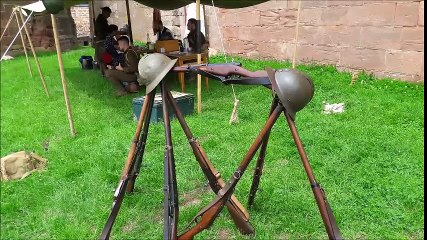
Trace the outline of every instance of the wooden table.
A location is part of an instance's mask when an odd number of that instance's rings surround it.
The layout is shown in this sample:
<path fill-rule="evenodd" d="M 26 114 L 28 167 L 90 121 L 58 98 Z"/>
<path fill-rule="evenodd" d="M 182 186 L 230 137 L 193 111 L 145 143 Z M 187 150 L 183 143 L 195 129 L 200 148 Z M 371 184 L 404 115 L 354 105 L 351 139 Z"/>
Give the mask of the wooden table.
<path fill-rule="evenodd" d="M 173 59 L 178 59 L 176 63 L 176 66 L 180 66 L 186 64 L 197 64 L 197 54 L 195 53 L 174 52 L 166 52 L 165 55 Z M 184 92 L 185 88 L 184 72 L 179 72 L 178 75 L 178 79 L 181 85 L 181 91 Z M 208 53 L 202 53 L 201 56 L 202 62 L 200 63 L 208 63 L 209 59 Z M 208 89 L 208 79 L 207 77 L 205 78 L 206 86 Z"/>

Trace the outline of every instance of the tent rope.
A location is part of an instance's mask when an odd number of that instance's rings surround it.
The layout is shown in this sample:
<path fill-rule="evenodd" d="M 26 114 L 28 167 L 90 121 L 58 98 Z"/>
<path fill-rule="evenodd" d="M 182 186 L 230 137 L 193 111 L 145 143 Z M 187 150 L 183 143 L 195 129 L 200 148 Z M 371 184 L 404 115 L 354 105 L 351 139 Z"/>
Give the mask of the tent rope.
<path fill-rule="evenodd" d="M 221 30 L 218 19 L 217 12 L 217 8 L 215 7 L 214 0 L 212 0 L 212 4 L 217 27 L 219 33 L 222 49 L 222 50 L 224 57 L 226 63 L 228 63 L 224 42 Z M 237 110 L 240 101 L 238 100 L 235 89 L 233 84 L 231 84 L 233 96 L 234 98 L 234 105 L 232 113 L 230 119 L 229 124 L 238 122 Z M 234 62 L 234 59 L 231 60 Z"/>
<path fill-rule="evenodd" d="M 15 12 L 14 9 L 11 13 L 10 17 L 6 25 L 2 34 L 1 33 L 0 42 L 2 38 L 3 39 L 4 34 L 5 36 L 6 31 L 8 28 L 8 27 L 10 24 L 14 16 Z"/>
<path fill-rule="evenodd" d="M 10 49 L 14 43 L 17 38 L 20 34 L 22 30 L 26 25 L 27 23 L 30 19 L 33 14 L 33 11 L 31 11 L 31 12 L 28 16 L 26 20 L 24 21 L 22 26 L 21 26 L 8 47 L 5 51 L 0 60 L 0 61 L 5 57 L 7 53 Z M 15 11 L 14 13 L 16 13 Z"/>
<path fill-rule="evenodd" d="M 296 63 L 297 48 L 298 42 L 299 29 L 300 19 L 301 5 L 302 1 L 300 0 L 298 5 L 297 16 L 296 28 L 295 37 L 294 51 L 292 63 L 292 68 L 295 69 Z"/>

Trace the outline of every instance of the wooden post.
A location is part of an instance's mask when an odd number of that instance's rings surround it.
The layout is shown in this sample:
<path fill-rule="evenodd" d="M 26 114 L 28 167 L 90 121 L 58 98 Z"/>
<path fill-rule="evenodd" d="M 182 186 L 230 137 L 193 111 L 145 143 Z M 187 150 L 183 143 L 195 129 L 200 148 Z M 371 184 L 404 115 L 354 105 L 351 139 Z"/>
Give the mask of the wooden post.
<path fill-rule="evenodd" d="M 197 99 L 198 101 L 197 106 L 198 112 L 199 114 L 202 110 L 201 105 L 201 75 L 198 74 L 197 77 Z M 199 22 L 200 20 L 200 0 L 197 0 L 196 3 L 196 20 L 198 21 L 197 28 L 197 36 L 199 33 L 199 31 L 201 31 Z M 201 62 L 201 57 L 200 48 L 199 50 L 198 48 L 199 52 L 197 52 L 197 63 L 200 64 Z M 195 44 L 200 47 L 200 37 L 198 37 L 198 43 Z"/>
<path fill-rule="evenodd" d="M 293 58 L 292 64 L 292 68 L 295 68 L 296 64 L 297 47 L 298 43 L 299 24 L 300 19 L 301 5 L 302 1 L 300 0 L 298 5 L 297 20 L 296 25 L 295 42 Z"/>
<path fill-rule="evenodd" d="M 33 74 L 27 51 L 24 37 L 21 30 L 19 32 L 21 39 L 24 51 L 26 58 L 27 65 L 31 76 L 33 79 Z M 14 8 L 13 13 L 15 15 L 18 27 L 18 29 L 21 29 L 21 26 L 18 14 L 17 13 L 18 10 Z"/>
<path fill-rule="evenodd" d="M 64 71 L 61 49 L 58 34 L 57 26 L 55 17 L 52 13 L 51 16 L 53 30 L 58 61 L 63 89 L 63 90 L 65 101 L 68 117 L 71 134 L 74 137 L 76 133 L 74 127 L 73 121 L 70 104 L 69 101 L 67 88 Z"/>
<path fill-rule="evenodd" d="M 90 23 L 90 33 L 91 39 L 92 41 L 95 34 L 94 33 L 95 21 L 96 15 L 95 17 L 95 12 L 94 8 L 95 8 L 94 4 L 94 0 L 91 0 L 90 3 L 91 3 L 89 7 L 90 11 L 89 12 L 90 17 L 92 21 Z M 94 42 L 93 40 L 92 43 Z"/>
<path fill-rule="evenodd" d="M 32 40 L 28 31 L 27 26 L 26 28 L 24 17 L 22 13 L 22 10 L 19 6 L 17 9 L 21 18 L 21 22 L 22 21 L 24 25 L 24 29 L 31 49 L 34 57 L 35 61 L 42 83 L 45 92 L 48 97 L 49 97 L 49 94 L 45 80 L 42 73 L 38 59 L 33 45 Z"/>
<path fill-rule="evenodd" d="M 131 18 L 129 4 L 129 0 L 126 0 L 126 6 L 127 14 L 127 18 L 129 29 L 128 36 L 129 34 L 130 41 L 133 46 L 133 36 L 132 29 Z"/>

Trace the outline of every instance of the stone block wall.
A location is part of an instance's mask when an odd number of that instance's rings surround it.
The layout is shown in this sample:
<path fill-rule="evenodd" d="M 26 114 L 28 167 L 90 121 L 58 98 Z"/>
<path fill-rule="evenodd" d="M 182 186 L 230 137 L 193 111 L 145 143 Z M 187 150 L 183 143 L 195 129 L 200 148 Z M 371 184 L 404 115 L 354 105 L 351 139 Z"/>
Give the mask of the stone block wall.
<path fill-rule="evenodd" d="M 83 5 L 77 5 L 70 8 L 72 17 L 73 17 L 76 27 L 77 36 L 78 38 L 82 37 L 86 37 L 90 36 L 91 30 L 90 28 L 91 24 L 91 16 L 89 7 L 88 3 Z"/>
<path fill-rule="evenodd" d="M 424 1 L 348 1 L 327 0 L 323 1 L 303 1 L 300 16 L 299 36 L 297 48 L 297 62 L 315 62 L 335 65 L 341 69 L 352 70 L 365 70 L 381 77 L 392 77 L 410 81 L 424 81 Z M 213 7 L 206 7 L 206 18 L 209 31 L 209 40 L 214 51 L 222 51 L 219 32 L 223 34 L 226 49 L 226 53 L 236 54 L 260 58 L 273 58 L 290 61 L 293 57 L 298 1 L 277 0 L 246 8 L 229 10 L 225 9 L 217 9 L 219 21 L 219 29 L 216 23 Z"/>
<path fill-rule="evenodd" d="M 34 46 L 36 50 L 54 50 L 55 48 L 52 24 L 51 23 L 51 18 L 49 14 L 34 13 L 34 15 L 27 24 L 28 29 Z M 76 31 L 74 22 L 69 9 L 67 9 L 55 15 L 57 20 L 59 37 L 60 39 L 61 49 L 64 51 L 72 48 L 76 43 Z M 30 0 L 28 1 L 2 0 L 0 3 L 1 30 L 2 34 L 11 15 L 13 9 L 16 5 L 20 6 L 35 2 Z M 17 23 L 14 17 L 6 31 L 1 43 L 1 52 L 5 51 L 18 31 Z M 23 52 L 21 39 L 19 35 L 11 49 L 7 54 L 12 55 Z M 26 42 L 27 49 L 29 47 L 28 42 Z M 23 34 L 25 35 L 24 29 Z"/>
<path fill-rule="evenodd" d="M 133 36 L 134 40 L 147 42 L 147 33 L 148 35 L 149 41 L 155 41 L 155 37 L 152 30 L 152 25 L 153 9 L 145 6 L 134 1 L 129 1 L 129 5 L 132 24 Z M 101 12 L 100 8 L 107 6 L 112 9 L 112 14 L 108 20 L 110 24 L 116 24 L 120 28 L 127 24 L 127 17 L 125 1 L 107 0 L 94 1 L 95 13 L 95 17 Z M 161 11 L 161 17 L 164 24 L 166 26 L 171 30 L 177 39 L 181 39 L 181 31 L 183 11 L 181 8 L 176 10 L 166 11 Z"/>
<path fill-rule="evenodd" d="M 319 0 L 315 1 L 303 0 L 300 16 L 299 37 L 297 47 L 297 62 L 312 62 L 335 65 L 340 69 L 354 71 L 364 70 L 380 77 L 391 77 L 409 81 L 419 82 L 424 80 L 424 1 L 418 0 L 357 0 L 353 1 L 325 0 Z M 216 23 L 213 7 L 205 6 L 205 13 L 207 37 L 210 42 L 212 52 L 221 52 L 220 32 L 223 36 L 227 54 L 235 54 L 258 58 L 273 58 L 283 60 L 291 60 L 293 56 L 297 14 L 298 1 L 288 0 L 273 0 L 259 5 L 240 9 L 217 9 L 219 24 L 219 29 Z M 152 23 L 152 9 L 134 1 L 130 1 L 130 7 L 134 39 L 141 41 L 147 41 L 147 33 L 150 41 L 155 39 L 151 29 Z M 95 2 L 95 14 L 99 15 L 101 6 L 109 6 L 113 12 L 108 21 L 121 27 L 127 23 L 125 1 L 101 0 Z M 161 11 L 163 21 L 165 26 L 169 27 L 178 39 L 182 39 L 185 29 L 184 8 L 171 11 Z"/>

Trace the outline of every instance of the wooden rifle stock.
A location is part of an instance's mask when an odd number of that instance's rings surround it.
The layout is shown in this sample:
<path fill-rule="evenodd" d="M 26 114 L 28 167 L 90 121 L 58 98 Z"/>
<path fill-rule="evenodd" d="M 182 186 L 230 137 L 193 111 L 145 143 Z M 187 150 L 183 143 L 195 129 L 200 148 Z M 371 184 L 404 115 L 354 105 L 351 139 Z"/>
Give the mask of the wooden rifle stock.
<path fill-rule="evenodd" d="M 248 201 L 248 204 L 249 208 L 252 208 L 255 196 L 259 186 L 260 179 L 262 174 L 265 158 L 270 132 L 266 134 L 266 135 L 261 146 L 261 148 L 259 152 L 259 156 L 257 161 L 255 170 L 254 171 L 254 175 L 252 183 L 250 190 Z M 278 104 L 278 99 L 274 99 L 271 105 L 270 112 L 270 116 Z"/>
<path fill-rule="evenodd" d="M 232 64 L 204 64 L 202 65 L 188 65 L 175 67 L 174 66 L 173 71 L 181 72 L 202 71 L 210 73 L 218 76 L 222 76 L 226 77 L 229 76 L 236 75 L 244 77 L 258 78 L 259 77 L 268 77 L 267 72 L 262 70 L 257 71 L 253 72 L 246 69 L 238 65 Z"/>
<path fill-rule="evenodd" d="M 262 141 L 269 132 L 276 121 L 281 112 L 285 109 L 279 104 L 274 110 L 267 121 L 267 122 L 254 141 L 249 150 L 246 154 L 240 165 L 234 173 L 230 180 L 218 193 L 215 199 L 198 213 L 194 219 L 190 222 L 196 222 L 197 219 L 201 218 L 201 220 L 193 227 L 177 238 L 180 239 L 192 239 L 194 235 L 211 226 L 223 207 L 229 200 L 234 191 L 234 188 L 243 175 L 245 170 L 262 143 Z"/>
<path fill-rule="evenodd" d="M 196 215 L 190 223 L 190 225 L 186 228 L 188 229 L 192 222 L 196 222 L 196 225 L 178 237 L 178 240 L 184 240 L 193 239 L 195 235 L 208 228 L 212 225 L 215 220 L 232 194 L 234 190 L 229 189 L 225 191 L 220 191 L 224 194 L 219 193 L 213 201 Z M 199 217 L 201 219 L 198 221 Z"/>
<path fill-rule="evenodd" d="M 121 178 L 117 187 L 114 194 L 114 199 L 110 214 L 105 225 L 100 237 L 101 240 L 109 239 L 110 233 L 116 217 L 118 213 L 126 191 L 127 186 L 131 177 L 131 172 L 134 166 L 136 158 L 135 157 L 135 152 L 137 148 L 138 143 L 140 140 L 141 130 L 144 122 L 146 122 L 147 115 L 147 111 L 150 109 L 150 105 L 152 105 L 154 98 L 154 91 L 146 96 L 142 108 L 132 144 L 129 151 L 125 166 L 122 172 Z"/>
<path fill-rule="evenodd" d="M 225 184 L 220 175 L 209 160 L 206 154 L 200 145 L 197 141 L 193 136 L 187 124 L 186 123 L 182 114 L 179 110 L 177 105 L 170 92 L 171 91 L 167 91 L 168 102 L 170 102 L 173 110 L 177 118 L 180 123 L 183 130 L 189 141 L 196 159 L 198 162 L 207 179 L 212 190 L 217 194 L 223 188 Z M 246 234 L 254 234 L 254 229 L 249 223 L 249 214 L 243 206 L 237 199 L 233 194 L 230 199 L 226 205 L 229 212 L 234 222 L 238 228 L 241 233 Z"/>

